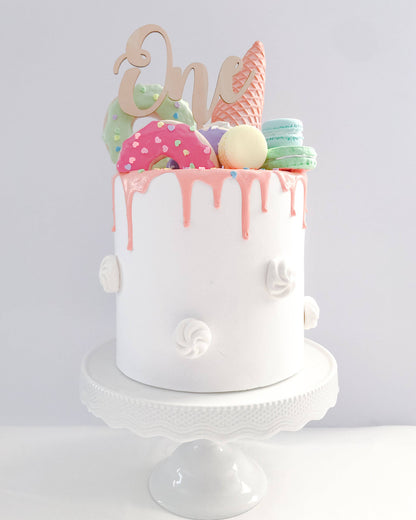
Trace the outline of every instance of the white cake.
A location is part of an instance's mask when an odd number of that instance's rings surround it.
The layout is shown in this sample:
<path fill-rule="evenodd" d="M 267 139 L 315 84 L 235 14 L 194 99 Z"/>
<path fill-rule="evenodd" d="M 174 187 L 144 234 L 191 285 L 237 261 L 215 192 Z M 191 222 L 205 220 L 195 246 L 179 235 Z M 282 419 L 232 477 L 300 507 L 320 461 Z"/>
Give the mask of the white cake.
<path fill-rule="evenodd" d="M 139 169 L 142 157 L 152 152 L 149 144 L 160 127 L 169 139 L 168 122 L 153 125 L 153 133 L 146 127 L 124 143 L 113 184 L 115 231 L 115 255 L 105 256 L 100 269 L 100 280 L 106 292 L 115 292 L 117 301 L 116 364 L 121 371 L 134 380 L 157 387 L 190 392 L 216 392 L 239 391 L 275 384 L 290 377 L 303 368 L 304 326 L 315 327 L 319 311 L 313 299 L 304 301 L 304 248 L 306 193 L 306 173 L 304 169 L 267 170 L 234 168 L 202 167 L 197 164 L 178 169 Z M 162 133 L 153 140 L 163 145 Z M 185 129 L 175 144 L 186 138 Z"/>

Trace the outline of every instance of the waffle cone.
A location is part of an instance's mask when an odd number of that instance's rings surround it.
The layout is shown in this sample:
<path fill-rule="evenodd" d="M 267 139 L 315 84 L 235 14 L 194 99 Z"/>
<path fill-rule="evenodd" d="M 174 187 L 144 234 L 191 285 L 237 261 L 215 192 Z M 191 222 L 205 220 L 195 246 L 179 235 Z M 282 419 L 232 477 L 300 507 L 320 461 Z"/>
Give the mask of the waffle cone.
<path fill-rule="evenodd" d="M 225 103 L 221 98 L 213 110 L 212 118 L 212 122 L 219 121 L 224 121 L 229 123 L 233 126 L 245 124 L 261 128 L 262 113 L 264 103 L 265 81 L 265 55 L 263 43 L 257 40 L 243 57 L 243 69 L 233 77 L 233 90 L 237 92 L 240 90 L 247 79 L 251 71 L 255 70 L 255 75 L 251 84 L 243 96 L 235 102 L 230 104 Z"/>

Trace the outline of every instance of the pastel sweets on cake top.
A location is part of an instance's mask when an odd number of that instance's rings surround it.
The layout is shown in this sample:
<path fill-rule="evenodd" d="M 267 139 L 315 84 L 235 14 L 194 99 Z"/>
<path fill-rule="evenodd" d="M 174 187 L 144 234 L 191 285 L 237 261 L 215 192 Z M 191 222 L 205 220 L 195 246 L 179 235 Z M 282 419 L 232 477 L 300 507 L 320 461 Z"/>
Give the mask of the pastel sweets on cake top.
<path fill-rule="evenodd" d="M 240 125 L 231 129 L 224 134 L 219 143 L 218 150 L 219 159 L 222 165 L 226 168 L 260 168 L 263 164 L 267 155 L 267 144 L 262 132 L 255 127 L 248 125 Z"/>
<path fill-rule="evenodd" d="M 117 162 L 122 144 L 133 132 L 133 124 L 138 118 L 125 113 L 120 107 L 117 97 L 110 105 L 106 116 L 103 133 L 103 138 L 106 144 L 113 162 Z M 161 105 L 154 111 L 154 116 L 158 119 L 171 119 L 191 125 L 195 123 L 188 103 L 184 100 L 176 101 L 166 97 Z M 161 85 L 147 85 L 137 84 L 133 92 L 134 100 L 138 107 L 145 110 L 152 106 L 164 89 Z"/>
<path fill-rule="evenodd" d="M 283 146 L 302 146 L 303 142 L 303 125 L 301 121 L 297 119 L 281 118 L 283 119 L 278 119 L 264 122 L 262 126 L 262 131 L 266 139 L 268 148 L 273 148 Z"/>
<path fill-rule="evenodd" d="M 262 126 L 262 131 L 267 143 L 268 149 L 266 161 L 264 163 L 263 168 L 268 169 L 305 170 L 313 170 L 316 166 L 316 152 L 311 146 L 303 146 L 303 125 L 301 121 L 296 119 L 283 118 L 265 122 Z"/>
<path fill-rule="evenodd" d="M 295 170 L 311 170 L 315 168 L 317 163 L 315 150 L 311 147 L 305 146 L 283 146 L 269 149 L 267 153 L 267 157 L 263 167 L 267 169 L 273 169 L 277 168 Z"/>
<path fill-rule="evenodd" d="M 262 43 L 256 41 L 242 59 L 233 56 L 224 60 L 212 101 L 207 99 L 207 71 L 201 63 L 195 63 L 194 88 L 191 107 L 181 98 L 186 75 L 173 65 L 172 50 L 166 32 L 159 26 L 147 24 L 130 35 L 125 51 L 116 61 L 114 70 L 117 74 L 124 67 L 118 98 L 110 105 L 105 122 L 104 139 L 118 170 L 113 178 L 113 201 L 115 253 L 104 257 L 100 267 L 100 281 L 105 291 L 116 293 L 116 362 L 119 369 L 133 380 L 167 389 L 196 392 L 219 392 L 245 390 L 275 384 L 299 372 L 303 367 L 304 329 L 316 326 L 320 308 L 311 297 L 304 298 L 304 237 L 305 231 L 308 146 L 287 151 L 283 124 L 268 126 L 262 120 L 265 85 L 265 55 Z M 161 36 L 166 46 L 167 64 L 166 84 L 162 86 L 137 83 L 138 74 L 152 62 L 145 45 L 147 37 L 155 33 Z M 289 158 L 284 153 L 302 156 L 304 162 L 281 162 Z M 156 120 L 140 127 L 140 118 L 150 116 Z M 303 129 L 299 121 L 292 135 L 298 138 Z M 271 130 L 276 132 L 276 141 L 271 138 Z M 171 168 L 159 168 L 167 163 Z"/>

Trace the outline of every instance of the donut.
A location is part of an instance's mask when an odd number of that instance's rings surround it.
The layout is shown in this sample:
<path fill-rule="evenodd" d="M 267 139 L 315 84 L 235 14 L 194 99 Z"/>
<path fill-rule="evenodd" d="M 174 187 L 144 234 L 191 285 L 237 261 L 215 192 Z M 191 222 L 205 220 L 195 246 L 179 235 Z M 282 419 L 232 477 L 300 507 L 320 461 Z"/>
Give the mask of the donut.
<path fill-rule="evenodd" d="M 120 157 L 117 163 L 117 170 L 121 173 L 126 173 L 133 170 L 149 170 L 162 159 L 166 157 L 175 161 L 180 169 L 191 168 L 212 168 L 218 166 L 216 154 L 206 139 L 192 126 L 174 121 L 167 120 L 163 121 L 153 121 L 127 139 L 123 142 Z"/>
<path fill-rule="evenodd" d="M 111 159 L 115 164 L 117 162 L 123 141 L 132 135 L 133 129 L 133 125 L 137 118 L 127 114 L 121 109 L 117 97 L 109 106 L 104 122 L 103 139 L 109 151 Z M 156 119 L 177 121 L 185 123 L 191 126 L 195 124 L 191 109 L 186 101 L 182 100 L 178 101 L 174 101 L 167 96 L 157 110 L 151 115 Z M 143 110 L 149 108 L 158 98 L 163 89 L 161 85 L 156 84 L 150 85 L 136 84 L 134 91 L 134 99 L 138 108 Z"/>
<path fill-rule="evenodd" d="M 283 146 L 269 149 L 267 155 L 263 168 L 268 169 L 282 169 L 311 170 L 315 168 L 317 164 L 316 156 L 317 157 L 316 151 L 312 147 L 306 146 Z"/>
<path fill-rule="evenodd" d="M 245 168 L 255 169 L 260 168 L 266 159 L 267 151 L 267 143 L 261 131 L 256 127 L 249 125 L 241 125 L 232 128 L 225 133 L 219 142 L 218 153 L 219 159 L 222 165 L 226 168 L 234 169 Z"/>
<path fill-rule="evenodd" d="M 297 119 L 281 118 L 283 119 L 277 119 L 265 122 L 262 126 L 262 131 L 266 139 L 269 150 L 271 148 L 285 146 L 303 146 L 303 122 Z"/>

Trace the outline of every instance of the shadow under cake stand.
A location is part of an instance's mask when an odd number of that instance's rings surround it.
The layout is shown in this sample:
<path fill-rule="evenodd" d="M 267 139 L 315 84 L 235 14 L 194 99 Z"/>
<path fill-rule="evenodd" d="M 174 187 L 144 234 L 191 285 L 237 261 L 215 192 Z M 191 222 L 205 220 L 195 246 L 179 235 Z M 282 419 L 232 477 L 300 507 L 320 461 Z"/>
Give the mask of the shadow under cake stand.
<path fill-rule="evenodd" d="M 166 390 L 138 383 L 123 375 L 115 366 L 115 341 L 109 342 L 97 348 L 87 355 L 82 364 L 80 385 L 81 399 L 89 411 L 113 428 L 125 428 L 142 437 L 162 436 L 181 443 L 173 453 L 154 468 L 149 480 L 149 490 L 156 503 L 174 514 L 198 520 L 215 520 L 227 518 L 246 512 L 259 503 L 267 491 L 267 478 L 261 467 L 229 442 L 239 439 L 266 439 L 282 431 L 295 431 L 301 429 L 308 421 L 321 419 L 336 402 L 338 391 L 337 365 L 333 356 L 324 348 L 311 340 L 305 339 L 305 364 L 303 370 L 285 381 L 263 388 L 239 392 L 202 394 Z"/>

